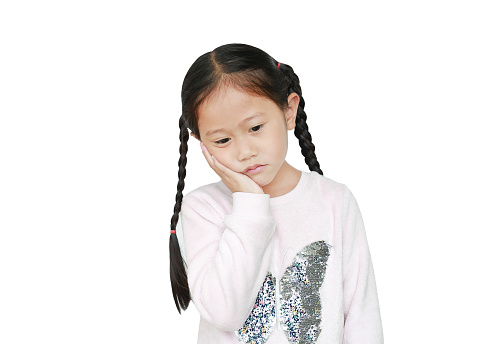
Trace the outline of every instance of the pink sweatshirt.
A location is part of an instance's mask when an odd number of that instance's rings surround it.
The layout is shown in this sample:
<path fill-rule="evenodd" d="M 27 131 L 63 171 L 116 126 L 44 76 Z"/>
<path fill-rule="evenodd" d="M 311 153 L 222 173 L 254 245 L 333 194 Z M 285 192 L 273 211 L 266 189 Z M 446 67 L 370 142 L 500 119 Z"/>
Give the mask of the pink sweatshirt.
<path fill-rule="evenodd" d="M 383 343 L 383 333 L 375 277 L 362 217 L 356 199 L 346 185 L 332 180 L 315 172 L 302 172 L 301 179 L 294 189 L 282 196 L 270 198 L 270 195 L 239 192 L 232 193 L 221 180 L 195 189 L 184 196 L 181 211 L 181 228 L 177 231 L 183 256 L 188 266 L 188 280 L 193 303 L 201 315 L 197 343 L 212 344 L 310 343 L 373 344 Z"/>

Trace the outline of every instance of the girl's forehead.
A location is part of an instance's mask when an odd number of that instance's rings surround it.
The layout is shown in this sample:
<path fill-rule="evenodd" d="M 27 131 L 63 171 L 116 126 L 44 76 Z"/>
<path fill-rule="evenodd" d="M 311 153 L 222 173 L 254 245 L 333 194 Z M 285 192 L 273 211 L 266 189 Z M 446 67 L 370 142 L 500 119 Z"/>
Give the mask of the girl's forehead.
<path fill-rule="evenodd" d="M 220 87 L 201 103 L 198 110 L 199 118 L 200 122 L 211 120 L 211 122 L 222 120 L 239 120 L 242 116 L 246 116 L 250 115 L 250 112 L 260 112 L 269 111 L 276 106 L 271 100 L 252 94 L 243 91 L 233 87 L 227 86 L 225 87 Z"/>

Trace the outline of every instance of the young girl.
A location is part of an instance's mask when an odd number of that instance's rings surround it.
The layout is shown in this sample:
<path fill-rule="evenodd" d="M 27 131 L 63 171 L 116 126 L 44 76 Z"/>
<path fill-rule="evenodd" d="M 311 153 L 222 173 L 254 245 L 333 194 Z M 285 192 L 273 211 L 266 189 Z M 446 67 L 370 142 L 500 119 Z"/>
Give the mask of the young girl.
<path fill-rule="evenodd" d="M 374 273 L 362 217 L 354 196 L 347 186 L 323 176 L 308 129 L 299 79 L 290 66 L 277 61 L 260 49 L 242 44 L 227 44 L 200 56 L 189 69 L 182 86 L 182 115 L 179 121 L 180 141 L 179 179 L 170 238 L 170 274 L 173 294 L 177 310 L 186 309 L 191 299 L 200 314 L 198 343 L 269 343 L 321 343 L 372 344 L 383 343 L 383 333 Z M 222 180 L 198 188 L 183 196 L 188 134 L 200 141 L 202 152 L 208 164 Z M 293 129 L 310 172 L 297 169 L 285 161 L 288 145 L 288 131 Z M 183 235 L 181 249 L 177 238 L 181 228 Z M 179 212 L 181 216 L 181 227 L 176 233 Z"/>

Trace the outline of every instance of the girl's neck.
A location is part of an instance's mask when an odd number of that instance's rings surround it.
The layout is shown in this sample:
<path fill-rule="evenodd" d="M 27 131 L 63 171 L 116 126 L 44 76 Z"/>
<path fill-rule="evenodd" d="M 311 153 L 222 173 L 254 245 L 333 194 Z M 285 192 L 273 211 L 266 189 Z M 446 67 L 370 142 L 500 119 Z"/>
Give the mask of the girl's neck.
<path fill-rule="evenodd" d="M 296 169 L 285 161 L 274 178 L 270 183 L 262 187 L 264 193 L 269 194 L 271 198 L 281 196 L 289 192 L 295 188 L 300 180 L 302 173 L 301 171 Z"/>

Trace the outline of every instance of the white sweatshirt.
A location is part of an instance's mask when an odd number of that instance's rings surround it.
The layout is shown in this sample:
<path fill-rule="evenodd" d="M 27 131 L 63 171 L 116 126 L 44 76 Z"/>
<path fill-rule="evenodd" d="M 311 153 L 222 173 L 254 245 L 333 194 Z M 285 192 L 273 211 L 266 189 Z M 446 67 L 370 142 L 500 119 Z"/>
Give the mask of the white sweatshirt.
<path fill-rule="evenodd" d="M 315 172 L 303 172 L 297 187 L 284 195 L 272 198 L 267 194 L 238 192 L 232 193 L 222 181 L 200 187 L 184 195 L 181 211 L 181 227 L 177 230 L 183 256 L 188 265 L 188 279 L 192 300 L 200 315 L 198 343 L 210 344 L 243 343 L 251 344 L 304 343 L 376 344 L 383 343 L 383 333 L 375 277 L 362 217 L 356 199 L 346 185 L 332 180 Z"/>

